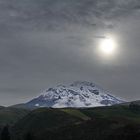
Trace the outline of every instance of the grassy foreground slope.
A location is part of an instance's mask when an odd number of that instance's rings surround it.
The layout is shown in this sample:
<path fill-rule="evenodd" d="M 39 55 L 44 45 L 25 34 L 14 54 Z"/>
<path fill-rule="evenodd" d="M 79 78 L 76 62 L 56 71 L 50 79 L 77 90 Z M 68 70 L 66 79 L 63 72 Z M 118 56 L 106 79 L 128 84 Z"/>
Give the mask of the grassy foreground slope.
<path fill-rule="evenodd" d="M 67 113 L 68 114 L 72 116 L 74 116 L 82 120 L 90 120 L 91 118 L 87 115 L 85 114 L 81 111 L 77 109 L 69 108 L 67 109 L 61 109 L 62 111 Z"/>
<path fill-rule="evenodd" d="M 51 130 L 57 128 L 63 127 L 71 124 L 80 123 L 82 120 L 83 119 L 74 115 L 72 115 L 60 109 L 42 108 L 35 110 L 32 111 L 22 119 L 16 123 L 13 129 L 14 132 L 16 132 L 16 135 L 20 134 L 21 132 L 22 136 L 29 132 L 36 134 L 41 132 L 42 131 Z"/>
<path fill-rule="evenodd" d="M 140 121 L 140 106 L 139 109 L 131 108 L 128 106 L 123 106 L 119 105 L 121 106 L 117 105 L 119 106 L 102 107 L 93 108 L 85 109 L 80 109 L 81 112 L 92 118 L 121 118 L 129 120 L 136 121 L 138 124 Z"/>
<path fill-rule="evenodd" d="M 13 125 L 14 124 L 29 113 L 29 110 L 25 109 L 20 109 L 8 107 L 2 107 L 0 110 L 0 126 L 3 126 L 8 124 L 9 125 Z"/>
<path fill-rule="evenodd" d="M 47 108 L 41 108 L 33 110 L 28 110 L 20 108 L 1 108 L 0 111 L 0 131 L 4 125 L 8 124 L 12 127 L 9 128 L 11 134 L 12 140 L 26 140 L 26 136 L 30 134 L 30 137 L 34 140 L 119 140 L 136 140 L 140 139 L 140 105 L 120 105 L 107 107 L 87 108 L 78 108 L 80 109 L 70 108 L 57 109 Z"/>
<path fill-rule="evenodd" d="M 45 140 L 47 137 L 47 140 L 138 140 L 140 137 L 140 125 L 132 121 L 123 120 L 119 119 L 115 120 L 117 119 L 98 118 L 100 119 L 95 118 L 97 119 L 85 121 L 79 124 L 75 124 L 64 127 L 57 129 L 42 131 L 36 135 L 32 134 L 36 140 Z"/>
<path fill-rule="evenodd" d="M 101 107 L 97 108 L 79 109 L 66 108 L 64 109 L 51 109 L 43 108 L 35 110 L 31 112 L 22 119 L 16 123 L 13 130 L 15 134 L 14 140 L 17 139 L 24 139 L 28 133 L 30 133 L 34 140 L 46 140 L 79 140 L 77 139 L 84 140 L 112 140 L 111 137 L 114 140 L 118 139 L 123 140 L 128 140 L 133 137 L 133 140 L 138 140 L 134 138 L 140 138 L 140 109 L 138 108 L 131 108 L 128 106 L 113 106 L 111 107 Z M 136 131 L 131 131 L 131 129 L 135 130 Z"/>

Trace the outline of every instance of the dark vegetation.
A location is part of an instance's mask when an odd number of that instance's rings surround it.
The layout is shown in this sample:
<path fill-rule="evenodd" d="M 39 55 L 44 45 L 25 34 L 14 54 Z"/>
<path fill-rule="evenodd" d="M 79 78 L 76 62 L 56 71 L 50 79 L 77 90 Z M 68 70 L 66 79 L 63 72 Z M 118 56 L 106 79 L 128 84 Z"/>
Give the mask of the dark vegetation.
<path fill-rule="evenodd" d="M 9 125 L 13 125 L 14 124 L 19 120 L 29 113 L 30 111 L 26 109 L 22 109 L 7 107 L 8 108 L 4 107 L 1 107 L 0 110 L 0 127 L 8 124 Z"/>
<path fill-rule="evenodd" d="M 8 125 L 2 128 L 4 129 L 1 131 L 1 140 L 10 140 L 11 138 L 9 130 L 9 126 Z"/>
<path fill-rule="evenodd" d="M 3 108 L 0 112 L 0 118 L 4 118 L 2 116 L 6 116 L 4 120 L 0 122 L 0 131 L 1 135 L 0 140 L 140 140 L 140 105 L 133 103 L 128 105 L 119 105 L 108 107 L 103 107 L 83 109 L 78 109 L 68 108 L 62 109 L 42 108 L 30 111 L 30 110 L 11 108 Z M 3 109 L 3 114 L 2 112 Z M 12 122 L 11 120 L 12 117 Z"/>

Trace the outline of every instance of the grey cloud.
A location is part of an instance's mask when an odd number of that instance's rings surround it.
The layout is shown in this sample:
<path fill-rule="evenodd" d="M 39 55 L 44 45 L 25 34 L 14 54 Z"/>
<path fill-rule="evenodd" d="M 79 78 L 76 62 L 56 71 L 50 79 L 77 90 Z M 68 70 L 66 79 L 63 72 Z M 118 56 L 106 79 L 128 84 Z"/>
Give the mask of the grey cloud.
<path fill-rule="evenodd" d="M 133 1 L 131 0 L 127 1 L 117 0 L 119 1 L 113 0 L 93 0 L 95 1 L 87 0 L 78 0 L 74 1 L 74 0 L 70 1 L 66 0 L 57 0 L 53 1 L 49 0 L 29 0 L 31 1 L 23 0 L 4 0 L 6 1 L 1 1 L 0 6 L 0 19 L 1 17 L 0 23 L 2 28 L 9 28 L 8 29 L 13 31 L 13 30 L 17 31 L 18 30 L 34 30 L 54 29 L 58 30 L 66 28 L 71 24 L 78 24 L 83 25 L 90 26 L 98 24 L 104 24 L 104 19 L 122 17 L 130 14 L 137 8 L 140 3 L 138 0 Z"/>
<path fill-rule="evenodd" d="M 139 1 L 125 0 L 66 0 L 0 0 L 0 104 L 8 105 L 23 102 L 36 95 L 44 89 L 57 84 L 64 83 L 68 83 L 79 80 L 95 81 L 100 85 L 114 93 L 115 95 L 123 97 L 129 100 L 138 98 L 139 86 L 139 72 L 140 68 L 139 61 L 140 60 L 139 53 L 139 19 L 137 18 L 139 14 L 138 9 Z M 107 61 L 98 55 L 96 51 L 98 41 L 107 37 L 108 32 L 109 33 L 117 34 L 120 53 L 113 59 L 109 61 Z M 135 90 L 134 94 L 131 93 Z"/>
<path fill-rule="evenodd" d="M 107 36 L 102 36 L 101 35 L 97 36 L 93 36 L 96 38 L 98 38 L 105 39 L 106 37 Z"/>

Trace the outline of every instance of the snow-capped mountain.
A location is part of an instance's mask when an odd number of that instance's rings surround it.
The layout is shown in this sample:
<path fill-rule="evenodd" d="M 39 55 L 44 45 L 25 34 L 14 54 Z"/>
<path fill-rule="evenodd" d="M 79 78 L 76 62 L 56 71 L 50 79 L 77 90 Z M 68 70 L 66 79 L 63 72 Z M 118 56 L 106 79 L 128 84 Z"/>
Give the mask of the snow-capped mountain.
<path fill-rule="evenodd" d="M 27 103 L 26 104 L 27 106 L 32 107 L 51 107 L 55 108 L 74 107 L 87 107 L 104 106 L 108 106 L 121 103 L 123 102 L 122 100 L 111 95 L 110 94 L 109 92 L 105 91 L 98 86 L 93 83 L 89 82 L 74 82 L 74 83 L 68 86 L 63 85 L 59 85 L 53 88 L 50 88 L 44 91 L 41 95 L 36 98 L 35 98 Z"/>

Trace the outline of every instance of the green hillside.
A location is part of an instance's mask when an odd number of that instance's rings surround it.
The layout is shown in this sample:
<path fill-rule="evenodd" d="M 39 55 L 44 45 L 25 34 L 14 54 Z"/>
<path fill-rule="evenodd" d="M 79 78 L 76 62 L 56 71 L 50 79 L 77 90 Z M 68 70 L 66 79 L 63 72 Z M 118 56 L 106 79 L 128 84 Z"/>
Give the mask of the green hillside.
<path fill-rule="evenodd" d="M 29 112 L 28 110 L 24 109 L 20 109 L 8 107 L 6 108 L 2 107 L 0 110 L 0 126 L 3 126 L 7 124 L 12 125 L 23 117 L 27 115 Z"/>
<path fill-rule="evenodd" d="M 26 134 L 30 133 L 33 135 L 34 139 L 40 140 L 45 140 L 46 138 L 52 140 L 61 140 L 70 139 L 68 140 L 77 139 L 83 139 L 83 140 L 87 138 L 90 140 L 91 139 L 89 138 L 94 136 L 97 140 L 109 138 L 110 138 L 112 134 L 114 137 L 116 131 L 117 131 L 119 136 L 119 134 L 123 135 L 122 132 L 127 130 L 127 126 L 129 126 L 135 129 L 139 130 L 138 126 L 140 125 L 140 113 L 139 106 L 135 109 L 136 108 L 131 108 L 128 106 L 114 106 L 110 107 L 100 107 L 96 108 L 80 109 L 67 108 L 61 109 L 53 109 L 43 108 L 32 111 L 17 123 L 15 125 L 13 129 L 14 132 L 16 137 L 13 139 L 23 139 L 26 135 Z M 126 134 L 129 135 L 128 131 Z"/>
<path fill-rule="evenodd" d="M 92 118 L 96 118 L 94 117 L 99 118 L 122 118 L 135 121 L 138 122 L 140 122 L 140 109 L 136 110 L 132 108 L 132 109 L 128 106 L 123 106 L 119 105 L 121 106 L 117 106 L 103 107 L 92 108 L 86 109 L 80 109 L 81 112 Z"/>
<path fill-rule="evenodd" d="M 13 129 L 17 134 L 18 134 L 22 133 L 23 135 L 29 132 L 35 133 L 36 134 L 41 132 L 42 131 L 58 128 L 66 126 L 72 124 L 79 123 L 83 120 L 82 119 L 77 117 L 77 116 L 67 113 L 64 110 L 58 109 L 41 108 L 33 111 L 32 111 L 26 116 L 18 122 L 15 125 Z"/>
<path fill-rule="evenodd" d="M 90 120 L 91 118 L 85 114 L 80 111 L 81 110 L 75 109 L 70 108 L 68 109 L 60 109 L 65 112 L 66 112 L 66 113 L 76 117 L 82 120 Z"/>
<path fill-rule="evenodd" d="M 120 105 L 107 107 L 87 108 L 78 108 L 80 109 L 70 108 L 57 109 L 49 108 L 42 108 L 36 109 L 31 111 L 19 108 L 4 108 L 0 110 L 0 122 L 1 126 L 8 124 L 10 124 L 12 127 L 9 128 L 12 136 L 12 140 L 18 140 L 18 139 L 22 140 L 26 139 L 27 133 L 35 140 L 49 140 L 87 140 L 113 140 L 118 140 L 116 139 L 123 140 L 138 140 L 136 139 L 140 134 L 140 106 L 133 104 L 128 106 Z"/>
<path fill-rule="evenodd" d="M 70 125 L 65 127 L 48 131 L 42 131 L 36 135 L 32 134 L 32 136 L 35 136 L 36 140 L 40 140 L 38 139 L 45 140 L 47 137 L 47 140 L 138 140 L 140 137 L 140 125 L 132 121 L 122 120 L 120 117 L 120 119 L 98 118 L 87 121 L 82 122 L 84 123 Z"/>

